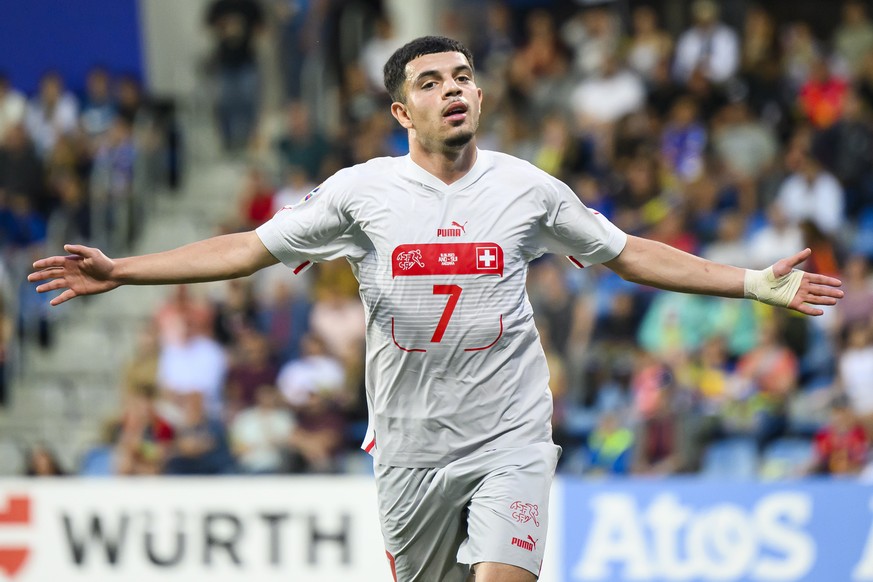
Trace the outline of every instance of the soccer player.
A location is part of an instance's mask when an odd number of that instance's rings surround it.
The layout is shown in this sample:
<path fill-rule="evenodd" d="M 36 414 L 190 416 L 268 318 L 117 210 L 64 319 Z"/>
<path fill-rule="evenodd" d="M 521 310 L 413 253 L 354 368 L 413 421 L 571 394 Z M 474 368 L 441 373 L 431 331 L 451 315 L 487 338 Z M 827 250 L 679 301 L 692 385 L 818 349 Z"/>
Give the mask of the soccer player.
<path fill-rule="evenodd" d="M 597 212 L 586 208 L 565 184 L 525 162 L 504 154 L 476 149 L 475 138 L 482 100 L 469 51 L 454 39 L 423 36 L 398 49 L 385 66 L 385 84 L 393 101 L 390 112 L 408 132 L 410 155 L 396 158 L 379 158 L 336 173 L 297 204 L 279 211 L 271 220 L 254 231 L 216 237 L 160 253 L 111 260 L 99 250 L 77 245 L 64 246 L 69 255 L 38 260 L 29 279 L 42 282 L 37 291 L 63 291 L 51 301 L 54 306 L 78 296 L 105 292 L 122 285 L 188 283 L 246 276 L 280 261 L 297 272 L 313 262 L 345 257 L 353 268 L 367 312 L 367 356 L 366 379 L 370 426 L 363 447 L 374 456 L 381 525 L 388 557 L 397 581 L 524 582 L 535 580 L 542 564 L 548 518 L 548 495 L 560 449 L 552 443 L 550 428 L 552 404 L 547 385 L 548 373 L 524 285 L 529 262 L 547 252 L 564 254 L 578 267 L 602 263 L 627 280 L 674 291 L 752 298 L 815 316 L 842 296 L 837 279 L 792 270 L 810 255 L 809 249 L 781 260 L 765 271 L 752 271 L 710 262 L 659 243 L 626 235 Z"/>

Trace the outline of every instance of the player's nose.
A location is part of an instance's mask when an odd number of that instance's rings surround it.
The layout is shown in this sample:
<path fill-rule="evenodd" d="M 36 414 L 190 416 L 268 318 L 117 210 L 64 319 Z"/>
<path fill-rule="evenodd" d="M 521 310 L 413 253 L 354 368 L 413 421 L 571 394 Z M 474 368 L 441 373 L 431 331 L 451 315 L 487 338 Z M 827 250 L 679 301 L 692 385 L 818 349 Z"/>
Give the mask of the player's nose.
<path fill-rule="evenodd" d="M 444 94 L 446 96 L 455 96 L 461 94 L 461 87 L 452 79 L 445 82 L 443 86 Z"/>

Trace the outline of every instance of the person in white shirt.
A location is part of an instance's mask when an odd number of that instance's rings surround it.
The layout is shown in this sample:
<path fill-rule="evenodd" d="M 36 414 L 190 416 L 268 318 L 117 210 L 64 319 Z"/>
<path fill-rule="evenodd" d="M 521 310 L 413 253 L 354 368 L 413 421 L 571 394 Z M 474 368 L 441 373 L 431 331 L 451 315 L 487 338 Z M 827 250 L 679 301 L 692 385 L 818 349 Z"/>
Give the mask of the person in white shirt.
<path fill-rule="evenodd" d="M 9 128 L 19 124 L 23 122 L 26 109 L 26 100 L 23 94 L 15 89 L 11 86 L 7 77 L 0 72 L 0 143 L 3 143 L 6 133 Z"/>
<path fill-rule="evenodd" d="M 843 188 L 837 179 L 830 173 L 826 171 L 810 152 L 804 152 L 797 172 L 790 175 L 784 180 L 778 191 L 776 201 L 791 224 L 796 225 L 805 220 L 811 220 L 824 233 L 832 235 L 842 226 L 845 202 Z"/>
<path fill-rule="evenodd" d="M 285 468 L 288 444 L 295 425 L 294 417 L 286 408 L 281 407 L 281 397 L 275 386 L 265 384 L 256 389 L 256 405 L 241 411 L 234 419 L 230 427 L 231 446 L 239 467 L 245 472 L 251 474 L 271 474 L 280 473 Z"/>
<path fill-rule="evenodd" d="M 739 65 L 739 40 L 734 30 L 718 21 L 719 11 L 717 3 L 712 0 L 698 0 L 692 4 L 692 14 L 695 22 L 694 26 L 683 33 L 678 39 L 674 64 L 674 76 L 681 82 L 687 82 L 694 70 L 700 68 L 706 77 L 716 83 L 725 82 L 735 74 Z"/>
<path fill-rule="evenodd" d="M 57 73 L 50 72 L 44 75 L 40 82 L 39 94 L 28 103 L 25 121 L 27 129 L 40 155 L 46 157 L 52 150 L 59 137 L 72 132 L 78 128 L 79 107 L 76 98 L 69 92 L 65 90 L 63 81 Z"/>
<path fill-rule="evenodd" d="M 160 284 L 243 277 L 280 261 L 298 273 L 314 262 L 346 257 L 359 281 L 361 298 L 367 312 L 366 394 L 371 423 L 363 447 L 374 455 L 380 517 L 386 550 L 397 581 L 462 582 L 474 573 L 476 582 L 533 582 L 542 564 L 548 521 L 548 495 L 560 451 L 551 438 L 552 405 L 546 364 L 524 285 L 529 262 L 547 252 L 564 254 L 578 267 L 602 263 L 627 280 L 674 291 L 753 298 L 815 316 L 842 296 L 837 279 L 791 270 L 810 255 L 809 249 L 779 261 L 766 271 L 753 271 L 707 261 L 660 243 L 624 234 L 599 213 L 584 206 L 569 186 L 529 164 L 505 154 L 477 149 L 475 141 L 483 95 L 474 78 L 472 55 L 460 42 L 443 37 L 421 37 L 396 50 L 384 68 L 386 88 L 392 97 L 391 114 L 408 133 L 410 155 L 380 158 L 338 172 L 295 205 L 285 209 L 255 231 L 220 236 L 160 253 L 111 260 L 96 248 L 66 244 L 67 255 L 38 260 L 28 280 L 41 282 L 38 292 L 62 291 L 50 303 L 57 305 L 79 296 L 105 292 L 126 284 Z"/>

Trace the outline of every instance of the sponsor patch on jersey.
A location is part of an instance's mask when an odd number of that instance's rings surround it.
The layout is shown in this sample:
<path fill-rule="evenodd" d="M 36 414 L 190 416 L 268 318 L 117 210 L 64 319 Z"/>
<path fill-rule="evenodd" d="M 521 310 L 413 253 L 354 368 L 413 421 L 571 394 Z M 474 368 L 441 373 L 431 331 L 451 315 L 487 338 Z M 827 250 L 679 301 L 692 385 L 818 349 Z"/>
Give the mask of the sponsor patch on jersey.
<path fill-rule="evenodd" d="M 306 202 L 308 201 L 314 196 L 318 193 L 322 185 L 323 184 L 320 184 L 311 191 L 303 198 L 302 202 Z"/>
<path fill-rule="evenodd" d="M 392 253 L 392 276 L 465 275 L 492 275 L 503 276 L 504 266 L 504 253 L 499 244 L 489 242 L 479 243 L 431 243 L 398 245 Z"/>

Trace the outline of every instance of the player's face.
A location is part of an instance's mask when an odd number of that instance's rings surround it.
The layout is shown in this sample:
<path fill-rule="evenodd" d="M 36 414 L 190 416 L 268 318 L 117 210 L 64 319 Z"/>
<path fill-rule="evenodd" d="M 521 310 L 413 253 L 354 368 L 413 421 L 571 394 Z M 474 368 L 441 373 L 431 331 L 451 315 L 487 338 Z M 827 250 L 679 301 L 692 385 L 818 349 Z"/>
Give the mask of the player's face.
<path fill-rule="evenodd" d="M 426 148 L 432 151 L 445 148 L 461 148 L 472 140 L 478 128 L 482 93 L 475 83 L 469 62 L 463 54 L 455 52 L 428 54 L 407 63 L 405 87 L 406 102 L 392 104 L 392 112 L 404 127 L 411 130 L 411 136 Z"/>

